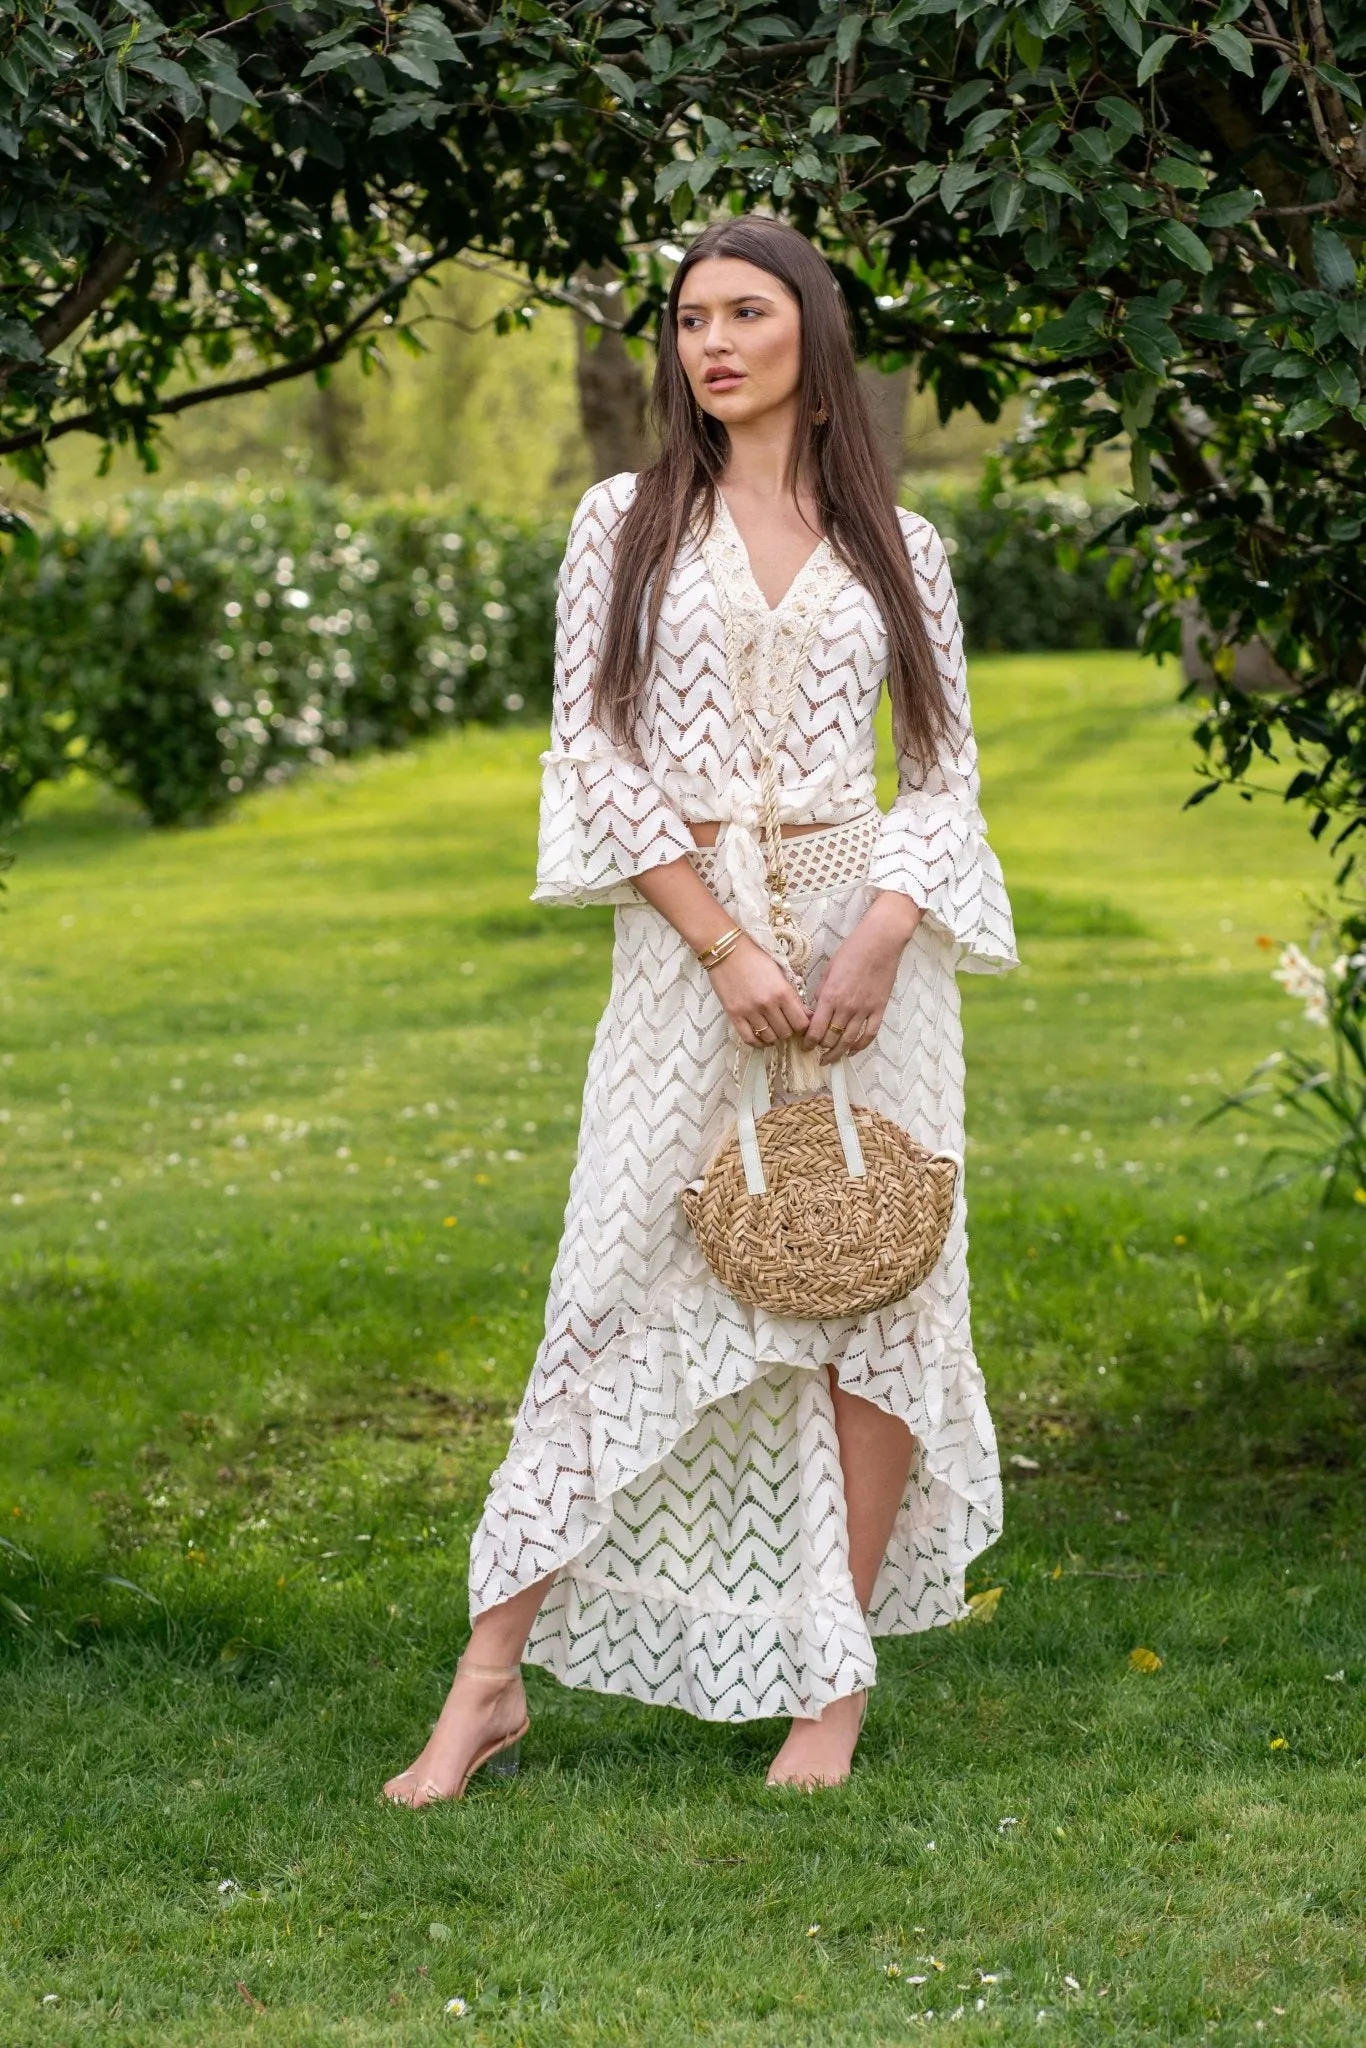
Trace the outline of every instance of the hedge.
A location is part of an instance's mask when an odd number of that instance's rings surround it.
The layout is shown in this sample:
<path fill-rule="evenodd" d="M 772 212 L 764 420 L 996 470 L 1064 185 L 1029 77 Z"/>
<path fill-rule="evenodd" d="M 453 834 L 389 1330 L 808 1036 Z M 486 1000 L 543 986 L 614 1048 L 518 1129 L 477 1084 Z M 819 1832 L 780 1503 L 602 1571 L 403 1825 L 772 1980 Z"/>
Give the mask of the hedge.
<path fill-rule="evenodd" d="M 133 494 L 99 516 L 0 541 L 0 822 L 17 817 L 33 788 L 80 765 L 133 796 L 157 825 L 207 817 L 242 791 L 365 749 L 398 747 L 446 725 L 523 715 L 543 720 L 549 708 L 555 579 L 564 526 L 492 518 L 438 499 L 359 501 L 312 486 Z M 1100 516 L 1079 499 L 999 496 L 989 502 L 939 495 L 922 503 L 950 540 L 969 645 L 989 650 L 1133 644 L 1137 618 L 1106 581 L 1127 566 L 1083 554 Z"/>

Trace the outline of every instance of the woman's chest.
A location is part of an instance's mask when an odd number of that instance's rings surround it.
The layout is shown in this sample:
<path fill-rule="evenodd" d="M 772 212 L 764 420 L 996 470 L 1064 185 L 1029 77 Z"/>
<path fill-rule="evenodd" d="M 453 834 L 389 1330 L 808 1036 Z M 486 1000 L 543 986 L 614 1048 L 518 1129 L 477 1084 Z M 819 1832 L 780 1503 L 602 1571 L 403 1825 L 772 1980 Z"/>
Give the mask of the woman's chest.
<path fill-rule="evenodd" d="M 654 746 L 684 758 L 700 744 L 725 756 L 766 741 L 789 753 L 823 759 L 864 749 L 870 739 L 888 656 L 887 635 L 878 608 L 865 588 L 842 576 L 828 591 L 817 590 L 807 614 L 722 599 L 701 559 L 679 558 L 664 595 L 644 708 Z"/>

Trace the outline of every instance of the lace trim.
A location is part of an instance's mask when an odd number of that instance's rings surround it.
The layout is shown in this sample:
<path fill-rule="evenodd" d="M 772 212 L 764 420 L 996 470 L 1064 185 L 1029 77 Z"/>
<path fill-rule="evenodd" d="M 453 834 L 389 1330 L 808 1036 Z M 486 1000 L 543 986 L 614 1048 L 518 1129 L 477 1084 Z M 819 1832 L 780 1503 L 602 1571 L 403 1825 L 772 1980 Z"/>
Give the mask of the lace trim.
<path fill-rule="evenodd" d="M 783 842 L 789 902 L 799 901 L 867 882 L 872 857 L 881 833 L 882 815 L 870 810 L 842 824 L 792 837 Z M 703 883 L 714 890 L 718 879 L 718 850 L 714 847 L 696 848 L 690 857 Z"/>
<path fill-rule="evenodd" d="M 815 635 L 833 600 L 853 578 L 826 538 L 822 538 L 776 607 L 770 607 L 754 576 L 748 553 L 722 492 L 715 491 L 713 521 L 698 544 L 720 601 L 725 639 L 728 681 L 757 761 L 765 744 L 780 745 Z M 763 723 L 779 729 L 766 735 Z"/>

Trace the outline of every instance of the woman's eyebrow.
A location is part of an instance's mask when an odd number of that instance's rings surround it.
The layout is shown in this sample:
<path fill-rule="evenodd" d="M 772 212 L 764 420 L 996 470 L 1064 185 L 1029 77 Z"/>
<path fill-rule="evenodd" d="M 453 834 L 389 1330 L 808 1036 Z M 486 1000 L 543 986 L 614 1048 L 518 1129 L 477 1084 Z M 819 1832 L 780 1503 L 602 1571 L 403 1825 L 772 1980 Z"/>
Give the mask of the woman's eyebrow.
<path fill-rule="evenodd" d="M 758 290 L 741 294 L 718 302 L 723 306 L 733 308 L 746 303 L 756 302 L 768 305 L 776 303 L 770 296 Z M 706 302 L 687 300 L 679 302 L 678 311 L 704 311 L 708 308 Z"/>

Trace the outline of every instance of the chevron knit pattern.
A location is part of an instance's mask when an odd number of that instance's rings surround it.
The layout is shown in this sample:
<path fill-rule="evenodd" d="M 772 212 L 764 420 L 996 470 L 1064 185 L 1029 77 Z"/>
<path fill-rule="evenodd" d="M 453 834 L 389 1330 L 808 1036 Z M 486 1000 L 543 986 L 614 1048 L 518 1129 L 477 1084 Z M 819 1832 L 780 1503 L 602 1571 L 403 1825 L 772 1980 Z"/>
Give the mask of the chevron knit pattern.
<path fill-rule="evenodd" d="M 632 887 L 632 877 L 693 850 L 689 820 L 754 821 L 755 770 L 727 689 L 721 607 L 699 546 L 686 542 L 669 577 L 654 668 L 634 749 L 614 748 L 590 719 L 589 693 L 610 584 L 612 531 L 635 485 L 623 476 L 589 491 L 575 518 L 561 581 L 554 729 L 544 775 L 537 900 L 618 903 L 611 995 L 590 1056 L 579 1144 L 541 1344 L 505 1460 L 494 1476 L 469 1560 L 472 1614 L 553 1576 L 526 1653 L 567 1683 L 676 1706 L 711 1720 L 818 1714 L 828 1702 L 874 1682 L 873 1635 L 920 1631 L 960 1616 L 966 1567 L 999 1534 L 1002 1502 L 994 1435 L 969 1331 L 965 1219 L 961 1191 L 941 1261 L 914 1294 L 864 1318 L 782 1319 L 739 1304 L 710 1275 L 678 1201 L 733 1126 L 738 1087 L 733 1033 L 708 977 L 684 942 Z M 834 865 L 823 893 L 802 893 L 798 915 L 816 948 L 810 990 L 879 887 L 901 889 L 925 907 L 876 1043 L 853 1062 L 864 1100 L 932 1149 L 962 1152 L 964 1079 L 955 967 L 995 972 L 1015 962 L 1008 900 L 981 821 L 956 603 L 942 544 L 925 521 L 901 515 L 948 698 L 953 739 L 935 764 L 902 763 L 902 794 L 882 824 L 863 880 Z M 873 719 L 886 666 L 885 629 L 869 594 L 850 580 L 835 595 L 811 649 L 781 762 L 784 818 L 840 825 L 873 807 Z M 827 1364 L 843 1386 L 904 1420 L 917 1442 L 913 1470 L 867 1617 L 850 1582 L 843 1487 Z M 731 602 L 752 605 L 758 596 L 741 549 Z M 708 882 L 733 911 L 721 867 Z"/>

